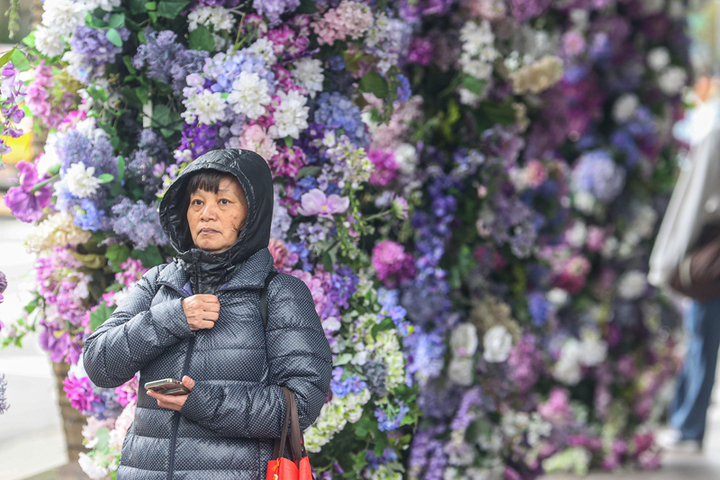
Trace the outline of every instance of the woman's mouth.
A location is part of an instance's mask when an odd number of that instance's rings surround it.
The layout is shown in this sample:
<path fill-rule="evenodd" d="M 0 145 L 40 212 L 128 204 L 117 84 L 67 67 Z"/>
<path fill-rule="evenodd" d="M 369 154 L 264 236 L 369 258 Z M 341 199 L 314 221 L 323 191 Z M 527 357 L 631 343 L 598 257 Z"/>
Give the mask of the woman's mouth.
<path fill-rule="evenodd" d="M 220 233 L 215 230 L 205 228 L 207 229 L 204 229 L 200 230 L 199 234 L 204 235 L 210 235 L 218 233 Z"/>

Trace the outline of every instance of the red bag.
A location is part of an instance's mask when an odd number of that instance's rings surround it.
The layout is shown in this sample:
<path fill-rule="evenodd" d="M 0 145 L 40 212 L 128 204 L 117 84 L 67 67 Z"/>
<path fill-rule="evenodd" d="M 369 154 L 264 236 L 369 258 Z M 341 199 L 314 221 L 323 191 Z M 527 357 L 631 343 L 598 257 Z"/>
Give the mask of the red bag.
<path fill-rule="evenodd" d="M 293 393 L 285 387 L 281 387 L 286 399 L 286 414 L 282 430 L 285 434 L 280 438 L 275 440 L 273 459 L 268 462 L 266 480 L 313 480 L 312 470 L 305 449 L 303 436 L 299 424 L 299 419 L 296 402 Z M 284 458 L 286 440 L 290 438 L 290 452 L 292 459 Z"/>

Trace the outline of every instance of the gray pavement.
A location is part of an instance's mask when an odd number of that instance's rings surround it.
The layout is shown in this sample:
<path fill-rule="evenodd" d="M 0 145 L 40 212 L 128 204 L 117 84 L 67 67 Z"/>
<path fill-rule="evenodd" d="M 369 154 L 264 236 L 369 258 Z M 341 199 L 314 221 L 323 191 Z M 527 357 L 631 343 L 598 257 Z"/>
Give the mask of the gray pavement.
<path fill-rule="evenodd" d="M 22 349 L 11 348 L 0 351 L 0 376 L 4 373 L 8 381 L 8 398 L 11 408 L 0 417 L 0 480 L 74 480 L 83 478 L 78 472 L 77 465 L 65 466 L 67 459 L 53 372 L 48 357 L 39 347 L 36 338 L 28 338 Z M 704 454 L 668 454 L 663 469 L 643 472 L 594 473 L 585 478 L 592 480 L 720 480 L 720 410 L 720 389 L 716 389 L 708 418 L 709 424 Z M 31 227 L 16 220 L 0 216 L 0 270 L 6 273 L 9 284 L 4 303 L 0 304 L 0 318 L 7 326 L 20 317 L 22 308 L 29 300 L 28 290 L 33 283 L 30 274 L 34 257 L 26 253 L 21 243 Z M 562 475 L 546 476 L 550 480 L 568 480 L 576 477 Z"/>

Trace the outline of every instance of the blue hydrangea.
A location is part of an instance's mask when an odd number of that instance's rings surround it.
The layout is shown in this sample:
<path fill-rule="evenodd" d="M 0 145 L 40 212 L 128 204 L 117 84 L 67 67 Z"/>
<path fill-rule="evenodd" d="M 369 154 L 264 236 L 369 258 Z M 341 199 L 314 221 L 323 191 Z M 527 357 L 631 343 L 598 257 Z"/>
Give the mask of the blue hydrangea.
<path fill-rule="evenodd" d="M 379 457 L 371 450 L 367 450 L 365 457 L 369 467 L 373 469 L 378 469 L 380 465 L 384 465 L 388 463 L 393 462 L 398 460 L 398 456 L 394 449 L 387 447 L 383 450 L 383 454 Z"/>
<path fill-rule="evenodd" d="M 310 253 L 306 246 L 301 242 L 299 243 L 287 243 L 288 252 L 291 254 L 297 254 L 299 258 L 299 262 L 301 263 L 301 267 L 303 271 L 310 271 L 313 267 L 309 260 Z"/>
<path fill-rule="evenodd" d="M 400 427 L 403 419 L 410 410 L 408 406 L 401 402 L 397 402 L 397 405 L 389 405 L 384 409 L 378 407 L 374 413 L 378 421 L 378 427 L 380 431 L 390 431 L 395 430 Z"/>
<path fill-rule="evenodd" d="M 341 55 L 335 55 L 328 58 L 328 65 L 331 71 L 339 71 L 344 70 L 346 65 Z"/>
<path fill-rule="evenodd" d="M 412 94 L 410 83 L 408 78 L 402 74 L 397 74 L 397 78 L 400 82 L 400 86 L 397 89 L 398 101 L 403 102 L 409 99 Z"/>
<path fill-rule="evenodd" d="M 157 205 L 148 205 L 141 201 L 134 202 L 127 198 L 122 197 L 119 203 L 112 207 L 112 217 L 111 225 L 116 234 L 127 238 L 134 243 L 136 248 L 143 250 L 150 245 L 167 245 L 168 239 L 161 227 L 157 210 Z"/>
<path fill-rule="evenodd" d="M 74 163 L 83 162 L 86 167 L 95 167 L 95 175 L 106 173 L 113 175 L 117 175 L 117 158 L 113 152 L 113 148 L 108 138 L 104 136 L 100 136 L 93 142 L 76 130 L 71 130 L 65 135 L 60 135 L 56 143 L 56 151 L 61 161 L 61 173 L 64 174 L 69 167 Z"/>
<path fill-rule="evenodd" d="M 385 318 L 391 318 L 399 334 L 406 337 L 410 332 L 410 323 L 407 319 L 407 310 L 399 304 L 399 291 L 396 289 L 391 290 L 381 287 L 378 291 L 378 297 L 379 303 L 383 306 L 378 315 L 378 322 L 380 322 Z"/>
<path fill-rule="evenodd" d="M 545 297 L 542 293 L 535 292 L 528 295 L 528 308 L 534 324 L 539 326 L 545 324 L 552 309 L 552 304 Z"/>
<path fill-rule="evenodd" d="M 316 178 L 311 176 L 306 176 L 299 180 L 296 184 L 292 196 L 294 200 L 300 201 L 302 196 L 303 195 L 313 189 L 318 188 L 318 182 Z"/>
<path fill-rule="evenodd" d="M 241 72 L 256 73 L 262 79 L 267 80 L 271 96 L 274 92 L 272 89 L 275 83 L 274 81 L 275 75 L 266 65 L 265 61 L 257 54 L 247 49 L 239 50 L 233 53 L 232 48 L 227 52 L 219 53 L 212 57 L 211 61 L 206 63 L 203 69 L 205 76 L 217 82 L 210 86 L 210 90 L 214 92 L 231 92 L 233 88 L 232 84 L 238 77 Z"/>
<path fill-rule="evenodd" d="M 79 206 L 76 206 L 73 213 L 75 218 L 73 223 L 86 230 L 95 232 L 103 228 L 103 221 L 105 217 L 105 210 L 98 209 L 96 205 L 88 198 L 83 198 Z"/>
<path fill-rule="evenodd" d="M 598 200 L 604 203 L 610 203 L 621 193 L 625 183 L 626 173 L 624 168 L 616 164 L 608 152 L 600 149 L 589 152 L 580 157 L 573 170 L 571 186 L 574 192 L 585 191 L 590 193 Z"/>
<path fill-rule="evenodd" d="M 341 379 L 344 372 L 340 366 L 333 369 L 333 378 L 331 381 L 331 388 L 333 395 L 337 395 L 339 398 L 343 398 L 351 394 L 358 394 L 367 389 L 367 383 L 355 375 L 349 376 L 343 380 Z"/>
<path fill-rule="evenodd" d="M 335 130 L 342 130 L 355 145 L 364 146 L 369 143 L 369 137 L 365 125 L 362 120 L 361 111 L 359 107 L 351 100 L 338 92 L 323 92 L 318 99 L 318 107 L 314 114 L 314 122 L 319 123 L 324 125 L 326 129 Z"/>

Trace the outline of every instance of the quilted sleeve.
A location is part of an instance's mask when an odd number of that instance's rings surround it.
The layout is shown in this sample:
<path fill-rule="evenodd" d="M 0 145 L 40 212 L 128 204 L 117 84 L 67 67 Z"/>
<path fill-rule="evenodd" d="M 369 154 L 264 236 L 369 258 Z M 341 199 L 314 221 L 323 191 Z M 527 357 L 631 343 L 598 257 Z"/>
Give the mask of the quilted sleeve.
<path fill-rule="evenodd" d="M 268 294 L 268 323 L 266 332 L 269 385 L 213 385 L 206 382 L 197 382 L 181 411 L 184 416 L 224 436 L 255 438 L 279 438 L 286 407 L 281 387 L 288 387 L 294 394 L 297 402 L 301 429 L 307 428 L 318 416 L 328 394 L 332 371 L 332 355 L 328 341 L 325 336 L 309 289 L 302 281 L 289 275 L 281 274 L 272 281 Z"/>
<path fill-rule="evenodd" d="M 195 336 L 190 329 L 183 311 L 180 298 L 164 302 L 151 306 L 156 290 L 156 281 L 162 265 L 148 271 L 138 283 L 134 286 L 109 319 L 100 326 L 85 342 L 83 353 L 84 366 L 90 379 L 98 386 L 106 388 L 118 387 L 130 379 L 147 364 L 161 354 L 168 347 L 183 339 Z"/>

